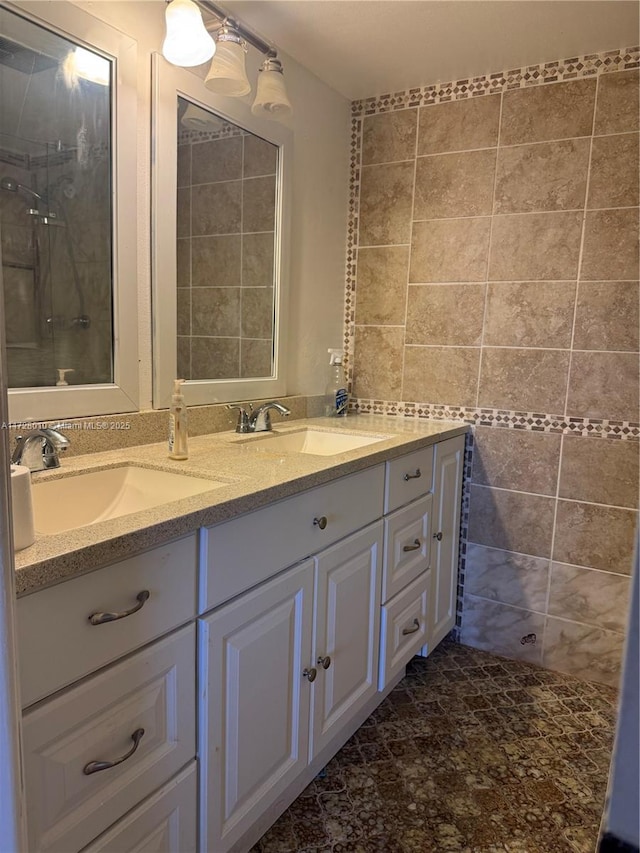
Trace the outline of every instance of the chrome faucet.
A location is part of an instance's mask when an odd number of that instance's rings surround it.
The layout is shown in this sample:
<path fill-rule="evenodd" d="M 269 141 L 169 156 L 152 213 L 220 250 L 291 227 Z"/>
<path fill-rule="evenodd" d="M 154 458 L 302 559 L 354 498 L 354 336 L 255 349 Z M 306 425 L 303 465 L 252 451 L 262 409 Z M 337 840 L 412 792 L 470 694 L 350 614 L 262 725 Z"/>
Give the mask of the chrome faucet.
<path fill-rule="evenodd" d="M 249 402 L 249 413 L 242 405 L 228 405 L 227 408 L 231 410 L 238 409 L 238 421 L 235 430 L 238 433 L 244 434 L 256 432 L 271 431 L 272 427 L 269 413 L 272 408 L 277 411 L 283 416 L 287 416 L 291 413 L 289 409 L 276 401 L 272 401 L 263 404 L 254 410 L 252 404 Z"/>
<path fill-rule="evenodd" d="M 69 447 L 70 443 L 67 437 L 58 431 L 56 427 L 36 429 L 17 437 L 17 442 L 11 458 L 12 464 L 19 464 L 27 466 L 33 472 L 57 468 L 60 466 L 59 453 L 64 451 Z"/>

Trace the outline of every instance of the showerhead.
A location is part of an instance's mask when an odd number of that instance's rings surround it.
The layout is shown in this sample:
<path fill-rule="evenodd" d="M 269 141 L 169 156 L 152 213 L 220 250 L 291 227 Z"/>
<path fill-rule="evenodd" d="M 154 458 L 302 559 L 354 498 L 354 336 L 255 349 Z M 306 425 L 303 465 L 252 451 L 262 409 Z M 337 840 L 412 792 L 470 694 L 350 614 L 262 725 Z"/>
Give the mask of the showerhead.
<path fill-rule="evenodd" d="M 10 192 L 16 192 L 21 191 L 43 202 L 42 196 L 27 186 L 19 183 L 10 177 L 3 177 L 0 181 L 0 188 Z"/>

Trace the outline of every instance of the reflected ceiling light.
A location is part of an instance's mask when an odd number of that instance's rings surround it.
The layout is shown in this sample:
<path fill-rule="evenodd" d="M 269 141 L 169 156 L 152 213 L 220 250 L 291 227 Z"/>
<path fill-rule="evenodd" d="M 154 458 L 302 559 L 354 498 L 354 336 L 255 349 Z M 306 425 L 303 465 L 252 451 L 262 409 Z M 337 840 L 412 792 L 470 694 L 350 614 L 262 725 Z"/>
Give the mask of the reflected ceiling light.
<path fill-rule="evenodd" d="M 184 113 L 180 121 L 183 127 L 189 130 L 212 132 L 219 132 L 224 129 L 225 124 L 224 120 L 212 113 L 197 106 L 196 104 L 190 103 Z"/>
<path fill-rule="evenodd" d="M 184 67 L 191 67 L 201 65 L 213 57 L 215 50 L 215 43 L 205 28 L 199 8 L 192 0 L 171 0 L 168 4 L 165 12 L 166 22 L 166 35 L 162 49 L 163 56 L 172 64 Z"/>
<path fill-rule="evenodd" d="M 110 62 L 97 54 L 82 47 L 77 46 L 67 54 L 62 63 L 62 76 L 68 88 L 73 89 L 77 87 L 80 78 L 106 87 L 110 82 Z"/>
<path fill-rule="evenodd" d="M 274 56 L 269 56 L 264 61 L 258 75 L 257 90 L 256 97 L 251 109 L 253 115 L 271 118 L 281 118 L 292 115 L 293 109 L 287 95 L 281 62 Z"/>
<path fill-rule="evenodd" d="M 216 36 L 216 52 L 205 80 L 205 86 L 212 92 L 232 97 L 241 97 L 248 94 L 251 90 L 251 85 L 247 77 L 245 65 L 246 43 L 240 34 L 229 22 L 225 21 Z"/>

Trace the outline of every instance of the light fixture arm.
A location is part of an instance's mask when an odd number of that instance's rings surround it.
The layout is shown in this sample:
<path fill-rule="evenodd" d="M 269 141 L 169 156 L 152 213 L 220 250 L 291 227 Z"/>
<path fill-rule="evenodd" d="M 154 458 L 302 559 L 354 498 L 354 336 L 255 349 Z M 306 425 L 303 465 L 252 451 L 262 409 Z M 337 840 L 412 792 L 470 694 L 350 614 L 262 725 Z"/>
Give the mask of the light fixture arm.
<path fill-rule="evenodd" d="M 245 41 L 268 58 L 274 58 L 277 54 L 275 48 L 267 43 L 232 16 L 228 15 L 223 9 L 211 0 L 195 0 L 196 4 L 203 10 L 215 16 L 222 24 L 227 23 L 242 36 Z"/>

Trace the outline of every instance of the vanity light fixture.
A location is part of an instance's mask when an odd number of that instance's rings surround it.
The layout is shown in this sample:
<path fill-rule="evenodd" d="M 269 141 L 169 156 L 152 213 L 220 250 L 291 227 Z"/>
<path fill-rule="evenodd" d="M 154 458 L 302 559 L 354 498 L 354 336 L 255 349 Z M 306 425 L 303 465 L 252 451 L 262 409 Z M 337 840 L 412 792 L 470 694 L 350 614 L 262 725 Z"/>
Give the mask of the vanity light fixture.
<path fill-rule="evenodd" d="M 284 81 L 282 63 L 274 56 L 268 56 L 264 61 L 258 74 L 257 91 L 255 100 L 250 111 L 255 115 L 270 118 L 279 118 L 291 115 L 293 111 L 292 106 L 288 98 Z"/>
<path fill-rule="evenodd" d="M 245 56 L 247 49 L 247 45 L 238 30 L 226 19 L 216 35 L 216 51 L 207 75 L 205 79 L 205 86 L 212 92 L 232 97 L 241 97 L 248 94 L 251 90 L 251 85 L 247 77 L 245 65 Z"/>
<path fill-rule="evenodd" d="M 213 57 L 216 47 L 213 39 L 205 28 L 200 10 L 193 0 L 170 0 L 165 10 L 166 34 L 162 49 L 163 56 L 172 64 L 184 67 L 191 67 L 201 65 Z"/>

